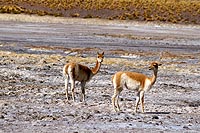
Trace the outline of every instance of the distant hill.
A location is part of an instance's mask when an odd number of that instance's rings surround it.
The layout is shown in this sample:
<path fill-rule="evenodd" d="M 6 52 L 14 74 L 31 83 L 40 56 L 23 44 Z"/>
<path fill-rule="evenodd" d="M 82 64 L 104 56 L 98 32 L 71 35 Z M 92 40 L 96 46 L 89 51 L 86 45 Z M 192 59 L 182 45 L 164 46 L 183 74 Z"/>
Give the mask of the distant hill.
<path fill-rule="evenodd" d="M 149 21 L 156 21 L 186 24 L 200 24 L 200 0 L 16 0 L 12 1 L 8 0 L 0 0 L 0 13 L 11 13 L 18 14 L 22 13 L 29 14 L 37 14 L 41 16 L 46 15 L 58 16 L 69 17 L 94 18 L 100 18 L 113 20 L 114 19 L 126 20 Z"/>

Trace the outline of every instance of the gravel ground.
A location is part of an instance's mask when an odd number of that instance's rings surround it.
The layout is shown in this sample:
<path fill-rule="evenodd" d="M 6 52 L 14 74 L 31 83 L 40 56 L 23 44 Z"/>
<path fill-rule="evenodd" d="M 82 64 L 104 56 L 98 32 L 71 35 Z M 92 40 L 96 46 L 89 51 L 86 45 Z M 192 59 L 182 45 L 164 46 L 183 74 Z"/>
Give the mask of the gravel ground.
<path fill-rule="evenodd" d="M 182 25 L 162 24 L 122 21 L 113 21 L 93 19 L 82 19 L 60 18 L 19 15 L 5 15 L 0 14 L 0 78 L 1 82 L 0 87 L 0 132 L 200 132 L 200 75 L 199 77 L 200 69 L 200 27 L 193 25 Z M 123 90 L 120 99 L 120 104 L 122 111 L 117 113 L 112 109 L 111 102 L 111 98 L 113 94 L 113 87 L 111 83 L 111 77 L 115 72 L 123 70 L 140 72 L 149 75 L 153 73 L 147 69 L 150 62 L 155 60 L 159 61 L 163 64 L 159 69 L 157 81 L 151 90 L 145 94 L 145 113 L 132 114 L 135 102 L 135 92 L 128 90 Z M 86 104 L 79 102 L 80 85 L 77 81 L 76 88 L 76 102 L 66 102 L 64 86 L 64 79 L 62 76 L 62 68 L 64 64 L 70 61 L 75 61 L 93 68 L 95 64 L 96 51 L 105 51 L 105 58 L 99 73 L 88 82 L 86 86 Z"/>

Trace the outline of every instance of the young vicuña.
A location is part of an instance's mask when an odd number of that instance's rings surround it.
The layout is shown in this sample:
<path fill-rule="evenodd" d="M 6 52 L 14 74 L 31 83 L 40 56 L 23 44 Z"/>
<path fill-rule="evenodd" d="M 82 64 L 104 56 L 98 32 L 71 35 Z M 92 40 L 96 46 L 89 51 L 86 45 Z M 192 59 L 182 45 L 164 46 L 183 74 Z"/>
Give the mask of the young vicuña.
<path fill-rule="evenodd" d="M 144 94 L 145 92 L 150 90 L 155 82 L 156 82 L 157 74 L 158 70 L 158 66 L 161 66 L 161 63 L 156 62 L 152 62 L 150 66 L 149 65 L 149 70 L 153 70 L 153 75 L 152 77 L 148 77 L 145 75 L 140 73 L 124 71 L 125 72 L 121 71 L 114 74 L 116 75 L 113 75 L 112 80 L 114 87 L 114 94 L 112 97 L 112 104 L 115 111 L 120 111 L 120 109 L 118 101 L 119 95 L 121 91 L 125 88 L 133 90 L 135 90 L 137 93 L 135 108 L 135 114 L 137 111 L 137 109 L 140 102 L 141 102 L 142 110 L 143 114 L 144 112 Z M 117 107 L 116 105 L 117 103 Z"/>
<path fill-rule="evenodd" d="M 101 64 L 103 61 L 104 56 L 104 52 L 102 53 L 97 53 L 97 58 L 96 65 L 95 67 L 91 69 L 86 66 L 76 63 L 73 62 L 71 63 L 66 64 L 63 69 L 63 74 L 65 77 L 65 83 L 66 97 L 68 101 L 68 87 L 69 79 L 71 84 L 72 98 L 74 102 L 75 100 L 74 90 L 75 86 L 75 81 L 77 81 L 81 82 L 82 99 L 83 102 L 85 102 L 85 86 L 86 82 L 87 82 L 96 74 L 97 74 L 100 68 Z"/>

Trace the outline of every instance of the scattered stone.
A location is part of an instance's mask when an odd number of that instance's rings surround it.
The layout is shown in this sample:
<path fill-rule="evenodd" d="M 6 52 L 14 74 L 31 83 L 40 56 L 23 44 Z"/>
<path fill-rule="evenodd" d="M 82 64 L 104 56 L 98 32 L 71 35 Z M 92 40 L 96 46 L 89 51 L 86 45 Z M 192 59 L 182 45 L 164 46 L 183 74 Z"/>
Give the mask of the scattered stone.
<path fill-rule="evenodd" d="M 3 114 L 2 116 L 1 114 L 0 119 L 4 119 L 5 118 Z"/>
<path fill-rule="evenodd" d="M 159 119 L 159 117 L 155 115 L 151 118 L 154 119 Z"/>
<path fill-rule="evenodd" d="M 183 126 L 184 129 L 191 129 L 187 126 Z"/>

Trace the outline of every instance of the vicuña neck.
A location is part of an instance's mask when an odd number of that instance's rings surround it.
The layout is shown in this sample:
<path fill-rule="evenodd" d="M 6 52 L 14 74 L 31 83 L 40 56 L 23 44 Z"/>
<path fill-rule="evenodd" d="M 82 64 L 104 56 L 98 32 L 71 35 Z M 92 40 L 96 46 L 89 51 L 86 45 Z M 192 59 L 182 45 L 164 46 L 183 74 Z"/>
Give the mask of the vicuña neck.
<path fill-rule="evenodd" d="M 102 64 L 97 61 L 96 62 L 96 65 L 93 69 L 92 67 L 92 71 L 93 75 L 97 74 L 100 68 L 101 65 Z"/>
<path fill-rule="evenodd" d="M 152 85 L 156 82 L 157 74 L 158 70 L 154 70 L 153 73 L 153 74 L 151 78 L 151 85 Z"/>

